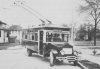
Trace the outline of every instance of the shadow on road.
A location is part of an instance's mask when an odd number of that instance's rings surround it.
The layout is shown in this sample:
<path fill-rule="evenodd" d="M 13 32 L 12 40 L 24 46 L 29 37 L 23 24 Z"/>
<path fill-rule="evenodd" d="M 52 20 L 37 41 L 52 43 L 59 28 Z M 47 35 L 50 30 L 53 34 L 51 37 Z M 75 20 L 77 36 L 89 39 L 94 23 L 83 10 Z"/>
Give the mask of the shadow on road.
<path fill-rule="evenodd" d="M 33 55 L 32 54 L 31 58 L 34 58 L 41 61 L 49 63 L 49 58 L 46 58 L 36 55 L 37 54 Z M 74 66 L 73 63 L 71 63 L 60 61 L 56 61 L 54 65 L 59 66 L 66 66 L 64 65 L 68 66 L 71 65 L 69 66 Z"/>

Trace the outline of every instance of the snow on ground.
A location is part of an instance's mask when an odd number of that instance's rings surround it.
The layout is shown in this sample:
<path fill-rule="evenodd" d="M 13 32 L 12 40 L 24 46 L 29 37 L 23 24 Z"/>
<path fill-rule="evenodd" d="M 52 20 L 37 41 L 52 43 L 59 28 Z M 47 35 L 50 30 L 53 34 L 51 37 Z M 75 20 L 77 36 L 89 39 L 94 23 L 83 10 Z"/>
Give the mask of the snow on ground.
<path fill-rule="evenodd" d="M 92 62 L 96 63 L 100 65 L 100 48 L 99 46 L 97 49 L 95 49 L 97 51 L 96 55 L 93 55 L 93 53 L 94 49 L 89 49 L 91 48 L 87 46 L 82 46 L 84 47 L 80 46 L 78 46 L 76 47 L 77 51 L 81 52 L 82 53 L 78 55 L 81 57 L 81 60 L 88 60 Z M 99 55 L 97 55 L 98 53 Z M 91 45 L 91 47 L 92 47 L 92 46 Z"/>
<path fill-rule="evenodd" d="M 31 57 L 28 57 L 26 51 L 26 49 L 20 46 L 14 46 L 16 47 L 11 47 L 6 50 L 0 50 L 0 69 L 81 69 L 77 66 L 73 66 L 73 64 L 64 64 L 56 65 L 52 67 L 50 67 L 49 62 L 49 60 L 47 59 L 43 59 L 43 58 L 36 55 Z"/>

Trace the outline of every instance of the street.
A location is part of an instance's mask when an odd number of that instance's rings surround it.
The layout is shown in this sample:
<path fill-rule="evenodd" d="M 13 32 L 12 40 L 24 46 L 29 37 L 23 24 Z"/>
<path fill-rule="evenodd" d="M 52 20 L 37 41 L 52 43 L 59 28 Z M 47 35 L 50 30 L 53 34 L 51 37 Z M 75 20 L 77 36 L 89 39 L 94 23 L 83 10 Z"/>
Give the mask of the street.
<path fill-rule="evenodd" d="M 26 49 L 24 47 L 18 46 L 14 46 L 16 47 L 10 47 L 6 50 L 0 50 L 0 69 L 81 69 L 77 66 L 72 65 L 74 64 L 63 63 L 61 64 L 57 64 L 52 67 L 50 67 L 49 63 L 49 59 L 45 58 L 47 59 L 43 59 L 43 58 L 36 55 L 29 57 L 27 56 Z"/>

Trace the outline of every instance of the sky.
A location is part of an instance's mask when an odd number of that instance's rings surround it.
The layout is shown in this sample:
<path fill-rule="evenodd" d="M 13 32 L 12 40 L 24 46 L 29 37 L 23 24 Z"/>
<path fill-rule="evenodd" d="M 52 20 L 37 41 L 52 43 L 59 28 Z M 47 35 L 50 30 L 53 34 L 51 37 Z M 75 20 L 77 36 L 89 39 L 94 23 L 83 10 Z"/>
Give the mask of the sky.
<path fill-rule="evenodd" d="M 19 1 L 24 1 L 25 5 L 29 6 L 30 7 L 36 11 L 40 14 L 41 14 L 43 19 L 43 17 L 45 18 L 51 21 L 52 21 L 53 24 L 70 24 L 72 23 L 79 24 L 81 20 L 79 13 L 77 10 L 78 10 L 80 4 L 81 4 L 80 0 L 16 0 Z M 33 12 L 35 11 L 31 11 L 35 14 L 32 14 L 24 8 L 21 6 L 16 5 L 12 4 L 14 3 L 14 0 L 0 0 L 0 20 L 8 24 L 9 25 L 21 25 L 22 27 L 26 27 L 34 25 L 38 25 L 42 23 L 41 22 L 35 15 L 37 15 L 37 14 Z"/>

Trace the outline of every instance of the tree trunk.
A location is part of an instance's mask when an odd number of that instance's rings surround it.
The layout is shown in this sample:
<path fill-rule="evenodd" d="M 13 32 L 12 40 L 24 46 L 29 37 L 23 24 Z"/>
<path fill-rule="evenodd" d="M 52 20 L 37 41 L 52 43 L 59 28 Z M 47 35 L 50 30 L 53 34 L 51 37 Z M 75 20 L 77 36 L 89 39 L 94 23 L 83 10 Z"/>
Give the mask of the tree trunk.
<path fill-rule="evenodd" d="M 97 19 L 95 19 L 95 23 L 94 34 L 94 46 L 96 46 L 96 27 Z"/>

